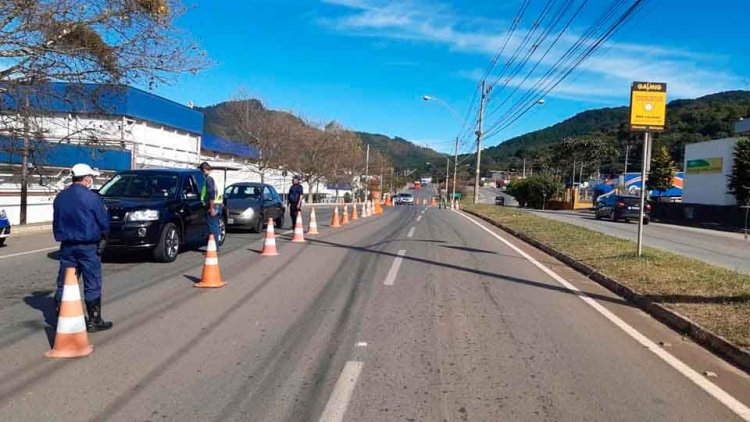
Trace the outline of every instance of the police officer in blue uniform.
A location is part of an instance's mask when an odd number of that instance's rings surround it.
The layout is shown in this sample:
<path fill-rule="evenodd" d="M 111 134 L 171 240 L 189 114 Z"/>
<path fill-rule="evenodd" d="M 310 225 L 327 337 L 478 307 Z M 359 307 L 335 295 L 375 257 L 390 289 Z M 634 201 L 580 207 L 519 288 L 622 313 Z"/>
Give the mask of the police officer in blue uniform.
<path fill-rule="evenodd" d="M 84 295 L 88 317 L 86 325 L 88 333 L 111 329 L 114 323 L 102 320 L 101 310 L 102 270 L 100 252 L 100 243 L 109 231 L 109 222 L 107 210 L 100 196 L 91 190 L 95 179 L 100 173 L 85 164 L 77 164 L 71 168 L 73 184 L 58 194 L 54 201 L 53 231 L 55 240 L 61 243 L 60 252 L 60 266 L 57 282 L 57 289 L 54 297 L 58 315 L 62 296 L 66 268 L 76 268 L 76 273 L 84 278 Z"/>
<path fill-rule="evenodd" d="M 222 205 L 218 198 L 218 194 L 215 181 L 210 175 L 212 168 L 208 162 L 203 162 L 199 167 L 205 176 L 205 183 L 202 189 L 201 196 L 201 200 L 207 208 L 207 220 L 209 233 L 213 234 L 217 249 L 219 252 L 221 231 L 220 230 L 220 220 L 222 217 Z"/>
<path fill-rule="evenodd" d="M 293 229 L 295 227 L 297 218 L 300 211 L 301 211 L 304 192 L 303 188 L 300 183 L 300 176 L 295 175 L 292 181 L 292 185 L 289 190 L 288 197 L 288 203 L 291 220 Z"/>

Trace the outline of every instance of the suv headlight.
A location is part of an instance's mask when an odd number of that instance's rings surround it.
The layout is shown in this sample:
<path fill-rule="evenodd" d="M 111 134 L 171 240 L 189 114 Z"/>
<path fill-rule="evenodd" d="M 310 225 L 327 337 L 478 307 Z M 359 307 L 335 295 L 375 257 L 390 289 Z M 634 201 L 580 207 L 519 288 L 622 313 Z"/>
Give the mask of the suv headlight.
<path fill-rule="evenodd" d="M 159 210 L 152 210 L 146 209 L 148 210 L 140 210 L 128 212 L 127 221 L 132 222 L 155 221 L 159 219 Z"/>
<path fill-rule="evenodd" d="M 7 219 L 7 215 L 5 210 L 0 210 L 0 219 Z"/>
<path fill-rule="evenodd" d="M 241 215 L 241 217 L 246 218 L 251 218 L 254 214 L 255 212 L 253 208 L 251 207 L 249 208 L 247 208 Z"/>

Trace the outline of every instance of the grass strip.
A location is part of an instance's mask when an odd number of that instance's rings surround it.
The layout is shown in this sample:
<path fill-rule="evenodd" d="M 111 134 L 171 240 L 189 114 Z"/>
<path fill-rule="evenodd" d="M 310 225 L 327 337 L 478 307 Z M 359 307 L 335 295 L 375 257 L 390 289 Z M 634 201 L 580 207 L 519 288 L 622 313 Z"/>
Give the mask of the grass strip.
<path fill-rule="evenodd" d="M 746 350 L 750 348 L 750 276 L 711 265 L 697 260 L 646 246 L 642 259 L 636 256 L 636 244 L 632 241 L 621 239 L 571 224 L 543 218 L 518 209 L 488 205 L 466 205 L 465 208 L 524 234 L 586 264 L 604 274 L 617 280 L 652 300 L 678 312 Z"/>

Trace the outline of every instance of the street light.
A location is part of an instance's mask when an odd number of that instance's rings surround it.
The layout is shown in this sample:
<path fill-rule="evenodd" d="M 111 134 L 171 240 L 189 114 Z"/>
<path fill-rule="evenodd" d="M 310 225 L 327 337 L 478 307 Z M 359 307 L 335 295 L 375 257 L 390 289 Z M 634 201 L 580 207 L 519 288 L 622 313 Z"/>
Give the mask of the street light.
<path fill-rule="evenodd" d="M 460 128 L 461 124 L 462 126 L 461 119 L 458 114 L 449 104 L 442 100 L 438 98 L 428 95 L 423 95 L 422 98 L 425 101 L 435 101 L 446 109 L 454 117 Z M 459 139 L 457 134 L 455 141 L 454 158 L 454 170 L 452 192 L 452 196 L 451 200 L 455 198 L 456 188 L 456 183 L 458 160 L 458 153 Z M 448 177 L 446 173 L 446 195 L 447 197 L 448 187 L 447 183 Z"/>

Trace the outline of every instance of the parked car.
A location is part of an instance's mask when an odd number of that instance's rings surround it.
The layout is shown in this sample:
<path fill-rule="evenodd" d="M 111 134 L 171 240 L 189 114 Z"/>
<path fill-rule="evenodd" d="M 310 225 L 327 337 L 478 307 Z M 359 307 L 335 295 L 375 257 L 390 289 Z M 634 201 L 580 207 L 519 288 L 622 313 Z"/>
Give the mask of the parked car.
<path fill-rule="evenodd" d="M 410 205 L 414 205 L 414 198 L 412 194 L 408 193 L 401 193 L 397 196 L 398 200 L 397 203 L 400 205 L 405 205 L 403 204 Z"/>
<path fill-rule="evenodd" d="M 109 212 L 110 224 L 110 232 L 105 244 L 105 251 L 122 250 L 151 250 L 155 260 L 159 262 L 171 262 L 175 260 L 182 246 L 204 246 L 208 238 L 207 213 L 207 206 L 202 203 L 200 196 L 206 177 L 198 170 L 170 169 L 143 169 L 119 172 L 102 187 L 99 191 Z M 224 243 L 226 236 L 226 213 L 220 220 L 220 235 L 217 241 L 220 245 Z"/>
<path fill-rule="evenodd" d="M 0 246 L 3 246 L 5 244 L 6 240 L 11 234 L 11 225 L 7 216 L 5 210 L 0 210 Z"/>
<path fill-rule="evenodd" d="M 285 206 L 280 196 L 272 186 L 260 183 L 238 183 L 230 186 L 225 190 L 224 201 L 227 212 L 227 225 L 231 228 L 237 228 L 250 229 L 255 232 L 261 232 L 269 218 L 274 219 L 274 226 L 278 228 L 283 227 L 285 216 Z"/>
<path fill-rule="evenodd" d="M 613 194 L 600 196 L 597 200 L 595 210 L 595 219 L 607 218 L 613 221 L 622 220 L 628 221 L 632 219 L 638 220 L 640 209 L 640 199 L 638 196 L 626 195 L 620 195 Z M 650 214 L 651 206 L 646 202 L 644 213 L 644 224 L 648 224 L 650 219 Z"/>

